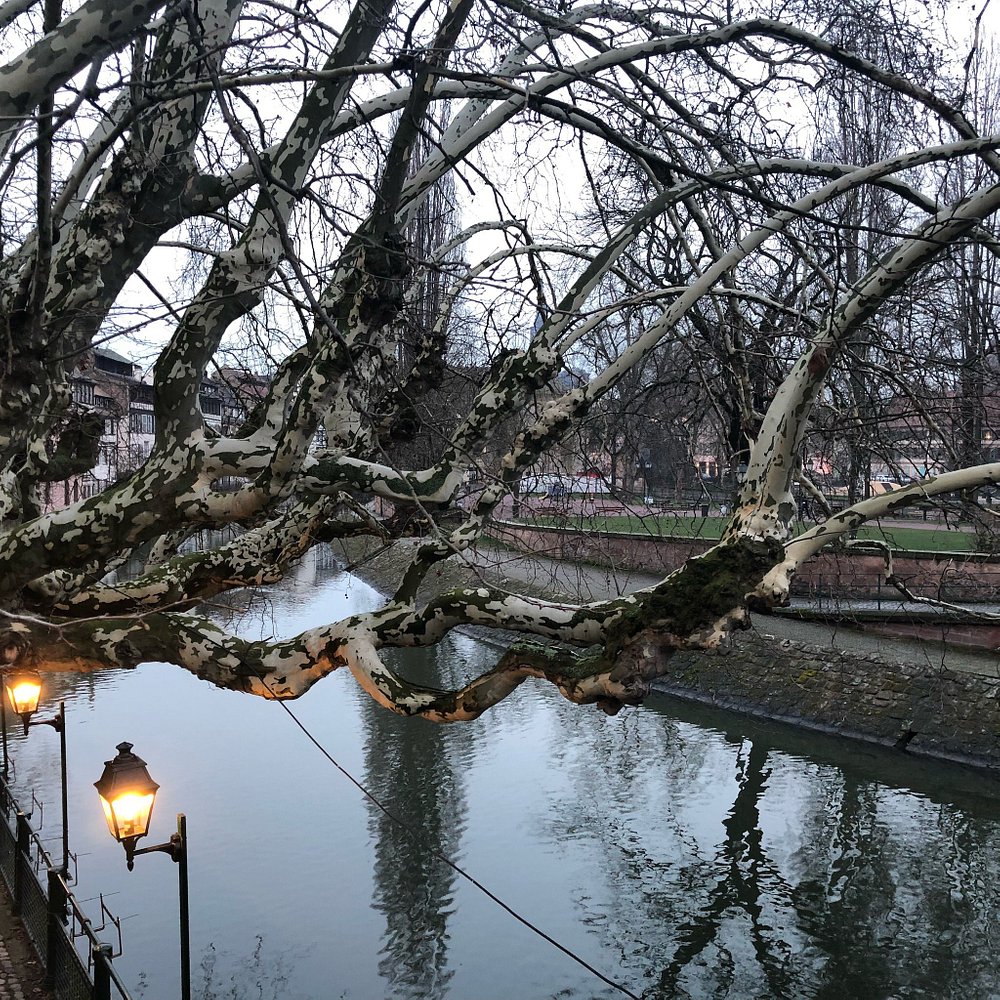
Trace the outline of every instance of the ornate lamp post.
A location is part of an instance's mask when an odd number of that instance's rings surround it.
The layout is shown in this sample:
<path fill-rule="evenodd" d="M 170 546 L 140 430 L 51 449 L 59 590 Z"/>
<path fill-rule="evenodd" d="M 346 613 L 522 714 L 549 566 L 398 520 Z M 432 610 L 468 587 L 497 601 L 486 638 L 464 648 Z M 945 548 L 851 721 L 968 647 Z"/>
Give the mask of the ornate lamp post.
<path fill-rule="evenodd" d="M 4 776 L 7 777 L 6 706 L 9 703 L 14 712 L 21 717 L 25 736 L 31 727 L 46 725 L 51 727 L 60 735 L 60 763 L 63 855 L 62 874 L 68 874 L 69 851 L 68 842 L 68 795 L 65 711 L 64 702 L 60 702 L 58 713 L 54 718 L 33 720 L 32 716 L 37 711 L 42 687 L 42 680 L 37 671 L 26 669 L 7 670 L 3 677 L 3 708 Z"/>
<path fill-rule="evenodd" d="M 147 834 L 158 785 L 149 775 L 144 761 L 132 752 L 132 744 L 124 742 L 117 746 L 118 754 L 113 760 L 107 761 L 101 777 L 95 784 L 101 800 L 110 833 L 125 849 L 128 870 L 133 870 L 135 856 L 158 852 L 166 853 L 178 865 L 179 889 L 180 946 L 182 1000 L 191 1000 L 186 816 L 182 813 L 177 814 L 177 831 L 167 842 L 137 849 L 136 842 Z"/>

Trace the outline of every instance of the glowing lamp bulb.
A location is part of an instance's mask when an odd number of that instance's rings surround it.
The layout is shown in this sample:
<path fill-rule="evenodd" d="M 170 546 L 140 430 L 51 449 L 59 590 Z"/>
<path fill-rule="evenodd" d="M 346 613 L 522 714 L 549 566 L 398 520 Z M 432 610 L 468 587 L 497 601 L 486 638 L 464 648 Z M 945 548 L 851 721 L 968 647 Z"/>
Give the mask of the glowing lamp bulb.
<path fill-rule="evenodd" d="M 149 775 L 144 761 L 132 752 L 132 743 L 118 744 L 118 754 L 113 760 L 105 762 L 105 769 L 99 781 L 95 782 L 110 833 L 117 841 L 133 843 L 147 834 L 158 785 Z"/>

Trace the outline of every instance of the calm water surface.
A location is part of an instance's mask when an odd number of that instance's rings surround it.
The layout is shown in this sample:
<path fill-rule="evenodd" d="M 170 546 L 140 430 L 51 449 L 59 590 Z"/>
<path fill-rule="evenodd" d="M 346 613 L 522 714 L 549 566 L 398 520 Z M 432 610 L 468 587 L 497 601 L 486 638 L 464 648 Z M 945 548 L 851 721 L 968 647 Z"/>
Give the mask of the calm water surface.
<path fill-rule="evenodd" d="M 656 698 L 615 718 L 567 704 L 550 689 L 526 685 L 479 722 L 446 727 L 395 717 L 374 705 L 345 673 L 332 676 L 290 708 L 219 690 L 171 666 L 148 664 L 136 670 L 51 678 L 49 693 L 68 702 L 71 844 L 78 853 L 80 898 L 102 893 L 122 921 L 125 952 L 115 963 L 144 1000 L 177 1000 L 176 868 L 163 854 L 139 858 L 132 874 L 106 829 L 93 784 L 119 741 L 131 740 L 161 786 L 150 842 L 167 839 L 178 810 L 188 814 L 195 997 L 266 1000 L 425 998 L 531 1000 L 620 996 L 517 922 L 443 863 L 437 852 L 447 854 L 519 912 L 613 979 L 645 997 L 1000 998 L 1000 785 L 972 772 L 913 762 Z M 217 610 L 246 635 L 286 635 L 374 604 L 376 593 L 318 557 L 282 585 L 235 613 Z M 13 740 L 18 794 L 47 802 L 44 833 L 58 850 L 57 739 L 46 726 Z M 460 634 L 418 663 L 412 675 L 460 680 L 494 659 L 497 651 Z M 296 719 L 406 827 L 388 818 L 310 742 Z"/>

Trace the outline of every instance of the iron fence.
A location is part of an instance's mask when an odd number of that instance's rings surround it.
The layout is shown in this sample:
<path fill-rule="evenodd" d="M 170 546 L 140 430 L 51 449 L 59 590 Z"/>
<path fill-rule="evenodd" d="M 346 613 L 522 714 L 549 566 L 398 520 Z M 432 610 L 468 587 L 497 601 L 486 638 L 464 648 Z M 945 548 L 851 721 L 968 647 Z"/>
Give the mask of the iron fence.
<path fill-rule="evenodd" d="M 131 996 L 114 967 L 112 946 L 98 939 L 97 930 L 69 889 L 68 875 L 56 866 L 4 781 L 0 780 L 0 874 L 35 951 L 45 970 L 45 984 L 56 1000 L 131 1000 Z"/>

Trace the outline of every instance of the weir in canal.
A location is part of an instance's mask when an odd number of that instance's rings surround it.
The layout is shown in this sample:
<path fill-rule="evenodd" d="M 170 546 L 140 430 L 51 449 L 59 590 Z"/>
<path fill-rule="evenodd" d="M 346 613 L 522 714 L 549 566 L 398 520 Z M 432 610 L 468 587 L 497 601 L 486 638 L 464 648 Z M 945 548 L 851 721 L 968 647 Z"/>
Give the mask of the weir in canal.
<path fill-rule="evenodd" d="M 614 718 L 566 703 L 549 686 L 527 684 L 477 722 L 446 727 L 394 717 L 367 698 L 343 671 L 287 707 L 215 688 L 174 668 L 150 663 L 135 670 L 49 677 L 48 698 L 67 700 L 72 847 L 79 857 L 79 898 L 103 894 L 122 921 L 125 951 L 115 964 L 143 1000 L 175 1000 L 177 994 L 176 873 L 167 858 L 148 858 L 129 874 L 120 848 L 109 839 L 93 784 L 119 741 L 131 741 L 161 786 L 150 838 L 165 839 L 179 810 L 188 814 L 195 997 L 294 1000 L 429 998 L 476 1000 L 615 997 L 620 995 L 517 921 L 452 869 L 443 854 L 578 956 L 641 997 L 987 997 L 1000 994 L 1000 782 L 986 773 L 927 762 L 654 697 Z M 259 594 L 249 606 L 216 610 L 246 635 L 284 635 L 374 604 L 376 593 L 316 551 L 280 586 Z M 57 741 L 11 735 L 17 790 L 45 801 L 43 836 L 59 841 Z M 497 650 L 456 633 L 412 668 L 449 683 L 481 670 Z M 384 809 L 361 793 L 328 758 L 358 780 Z"/>

